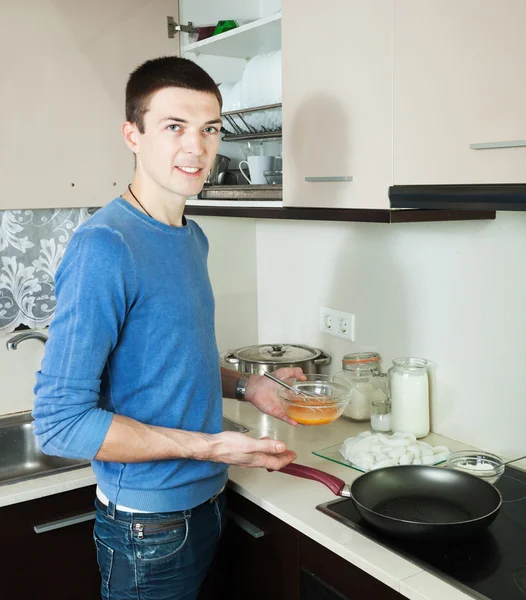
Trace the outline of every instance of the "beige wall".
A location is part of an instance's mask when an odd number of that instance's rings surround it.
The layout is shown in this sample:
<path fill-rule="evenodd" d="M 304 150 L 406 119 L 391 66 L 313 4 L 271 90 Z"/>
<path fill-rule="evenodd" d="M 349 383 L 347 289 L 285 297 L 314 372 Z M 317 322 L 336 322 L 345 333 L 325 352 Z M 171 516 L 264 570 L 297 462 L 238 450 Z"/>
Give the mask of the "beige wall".
<path fill-rule="evenodd" d="M 29 340 L 19 345 L 17 351 L 7 351 L 5 343 L 14 334 L 0 334 L 0 415 L 30 410 L 33 404 L 33 387 L 35 383 L 35 373 L 40 367 L 44 349 L 42 343 L 36 340 Z"/>
<path fill-rule="evenodd" d="M 428 358 L 437 363 L 437 398 L 432 410 L 434 432 L 510 456 L 524 454 L 525 449 L 526 326 L 526 213 L 498 213 L 496 221 L 396 225 L 261 221 L 257 222 L 259 339 L 262 344 L 268 341 L 301 342 L 319 346 L 333 356 L 332 372 L 341 370 L 341 356 L 348 352 L 374 349 L 381 353 L 384 371 L 396 356 L 410 355 Z M 320 333 L 318 329 L 318 314 L 321 304 L 356 314 L 356 342 L 352 343 Z"/>
<path fill-rule="evenodd" d="M 414 355 L 431 359 L 437 363 L 437 399 L 432 407 L 433 431 L 510 457 L 524 453 L 526 363 L 526 213 L 498 213 L 496 221 L 396 225 L 274 221 L 196 217 L 210 239 L 209 269 L 216 298 L 217 337 L 220 351 L 247 344 L 275 341 L 305 343 L 321 347 L 333 357 L 332 372 L 340 370 L 341 355 L 352 351 L 379 350 L 385 371 L 395 356 Z M 4 351 L 4 339 L 0 339 L 0 381 L 2 392 L 1 414 L 31 409 L 34 377 L 42 355 L 42 346 L 37 342 L 26 342 L 14 353 Z M 318 332 L 318 310 L 323 305 L 356 313 L 356 340 L 353 344 Z"/>
<path fill-rule="evenodd" d="M 256 228 L 255 220 L 245 219 L 201 217 L 192 217 L 203 229 L 208 237 L 210 246 L 209 257 L 209 271 L 216 302 L 216 331 L 218 346 L 220 351 L 258 343 Z"/>

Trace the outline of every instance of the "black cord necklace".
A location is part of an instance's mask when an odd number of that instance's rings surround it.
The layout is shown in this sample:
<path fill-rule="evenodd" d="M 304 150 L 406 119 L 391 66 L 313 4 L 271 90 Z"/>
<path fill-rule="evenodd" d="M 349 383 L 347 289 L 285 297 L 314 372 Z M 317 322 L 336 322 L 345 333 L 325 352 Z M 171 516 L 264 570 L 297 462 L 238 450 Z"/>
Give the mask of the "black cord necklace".
<path fill-rule="evenodd" d="M 153 219 L 152 215 L 148 212 L 140 202 L 133 192 L 131 188 L 131 184 L 129 184 L 128 187 L 129 192 L 141 208 L 149 217 Z"/>

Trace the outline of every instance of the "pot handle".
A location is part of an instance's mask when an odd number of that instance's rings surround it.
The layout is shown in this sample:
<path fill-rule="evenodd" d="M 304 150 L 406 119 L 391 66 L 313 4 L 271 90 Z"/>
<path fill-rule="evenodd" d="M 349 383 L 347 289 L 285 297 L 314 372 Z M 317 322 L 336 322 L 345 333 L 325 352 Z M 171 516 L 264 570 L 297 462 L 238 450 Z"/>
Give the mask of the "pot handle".
<path fill-rule="evenodd" d="M 223 357 L 224 361 L 230 364 L 239 364 L 239 359 L 235 357 L 234 353 L 232 351 L 228 351 Z"/>
<path fill-rule="evenodd" d="M 331 360 L 331 357 L 323 353 L 322 352 L 318 358 L 313 359 L 313 363 L 316 365 L 326 365 L 330 364 Z"/>
<path fill-rule="evenodd" d="M 299 477 L 320 482 L 331 490 L 335 495 L 340 496 L 345 485 L 345 481 L 337 477 L 317 469 L 303 465 L 291 463 L 277 471 Z M 269 468 L 268 471 L 273 472 Z"/>

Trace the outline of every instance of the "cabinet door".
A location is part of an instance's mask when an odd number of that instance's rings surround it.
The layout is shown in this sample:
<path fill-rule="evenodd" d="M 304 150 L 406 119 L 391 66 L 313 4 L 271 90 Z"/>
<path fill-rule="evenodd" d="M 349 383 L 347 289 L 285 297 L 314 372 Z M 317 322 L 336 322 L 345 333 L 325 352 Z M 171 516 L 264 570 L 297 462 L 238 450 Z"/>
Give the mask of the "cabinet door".
<path fill-rule="evenodd" d="M 321 4 L 315 0 L 305 0 L 301 2 L 284 1 L 282 21 L 283 83 L 283 189 L 285 206 L 385 209 L 389 207 L 388 188 L 392 181 L 392 0 L 378 0 L 374 2 L 327 0 Z M 353 177 L 352 181 L 334 181 L 339 177 Z M 330 179 L 326 181 L 305 181 L 313 177 Z"/>
<path fill-rule="evenodd" d="M 526 86 L 523 81 L 526 70 L 526 39 L 523 32 L 526 19 L 526 2 L 522 0 L 410 0 L 397 0 L 395 4 L 394 29 L 394 184 L 430 184 L 517 183 L 526 181 L 526 148 L 484 149 L 469 149 L 472 144 L 526 140 Z"/>
<path fill-rule="evenodd" d="M 299 600 L 299 567 L 298 532 L 275 517 L 229 489 L 227 493 L 229 518 L 217 553 L 216 562 L 203 586 L 199 600 L 223 598 L 230 600 Z"/>
<path fill-rule="evenodd" d="M 4 542 L 0 554 L 0 562 L 2 570 L 2 595 L 7 598 L 27 599 L 42 598 L 57 600 L 91 600 L 100 597 L 100 580 L 93 537 L 95 486 L 84 488 L 0 508 L 1 529 Z"/>
<path fill-rule="evenodd" d="M 0 116 L 0 172 L 2 187 L 0 209 L 101 206 L 122 192 L 133 177 L 133 156 L 124 144 L 120 130 L 124 117 L 125 85 L 130 72 L 147 59 L 179 52 L 179 39 L 168 39 L 166 16 L 177 18 L 177 0 L 130 0 L 115 2 L 104 0 L 71 0 L 67 2 L 52 0 L 18 0 L 14 2 L 2 2 L 0 8 L 0 50 L 5 67 L 0 80 L 1 111 Z"/>
<path fill-rule="evenodd" d="M 300 535 L 301 600 L 402 600 L 403 596 L 399 593 L 345 560 L 304 535 Z"/>

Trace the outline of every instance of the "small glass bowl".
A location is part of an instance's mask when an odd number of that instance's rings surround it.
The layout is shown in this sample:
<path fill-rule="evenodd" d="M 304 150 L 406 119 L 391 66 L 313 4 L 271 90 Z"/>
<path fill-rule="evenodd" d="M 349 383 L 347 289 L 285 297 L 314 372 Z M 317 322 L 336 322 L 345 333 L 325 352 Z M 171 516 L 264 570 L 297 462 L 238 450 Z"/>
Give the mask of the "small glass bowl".
<path fill-rule="evenodd" d="M 505 466 L 501 458 L 496 455 L 486 452 L 478 452 L 475 450 L 461 450 L 450 455 L 447 461 L 447 467 L 474 475 L 492 484 L 498 480 L 504 472 Z"/>
<path fill-rule="evenodd" d="M 277 394 L 287 415 L 299 423 L 305 425 L 321 425 L 331 423 L 341 416 L 350 399 L 350 390 L 346 387 L 333 381 L 332 376 L 316 374 L 308 374 L 307 380 L 285 379 L 286 383 L 295 387 L 299 390 L 315 394 L 319 397 L 308 397 L 297 395 L 280 385 L 277 385 Z"/>
<path fill-rule="evenodd" d="M 282 171 L 280 170 L 265 170 L 264 175 L 268 184 L 277 185 L 281 185 L 282 183 Z"/>

